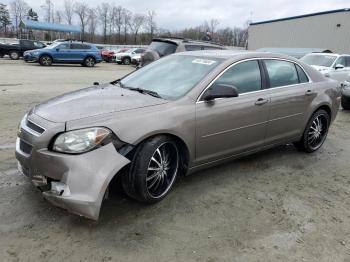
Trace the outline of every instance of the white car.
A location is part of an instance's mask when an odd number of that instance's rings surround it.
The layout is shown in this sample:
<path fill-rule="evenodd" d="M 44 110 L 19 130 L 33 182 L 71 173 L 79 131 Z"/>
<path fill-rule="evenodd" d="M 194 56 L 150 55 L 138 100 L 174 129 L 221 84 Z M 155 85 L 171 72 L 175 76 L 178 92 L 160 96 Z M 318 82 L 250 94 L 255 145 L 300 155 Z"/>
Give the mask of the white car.
<path fill-rule="evenodd" d="M 350 55 L 342 55 L 330 53 L 312 53 L 306 55 L 299 60 L 303 61 L 303 62 L 312 66 L 326 76 L 339 81 L 343 82 L 347 79 L 350 72 Z"/>
<path fill-rule="evenodd" d="M 141 48 L 132 48 L 123 53 L 116 53 L 113 57 L 115 61 L 119 64 L 123 64 L 127 65 L 131 64 L 132 59 L 132 55 L 133 56 L 137 54 L 141 54 L 144 53 L 145 49 Z"/>
<path fill-rule="evenodd" d="M 300 60 L 307 64 L 312 66 L 326 76 L 339 81 L 342 83 L 342 107 L 346 110 L 350 110 L 350 55 L 344 55 L 329 53 L 311 53 L 313 54 L 308 54 L 301 58 Z"/>

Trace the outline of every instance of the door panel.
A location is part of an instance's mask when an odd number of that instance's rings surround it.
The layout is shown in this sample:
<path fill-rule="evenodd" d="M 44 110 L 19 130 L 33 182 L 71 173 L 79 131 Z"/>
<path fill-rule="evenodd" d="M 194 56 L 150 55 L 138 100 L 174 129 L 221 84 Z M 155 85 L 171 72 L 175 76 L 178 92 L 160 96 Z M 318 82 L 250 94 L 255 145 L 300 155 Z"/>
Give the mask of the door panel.
<path fill-rule="evenodd" d="M 266 144 L 273 144 L 285 141 L 299 136 L 303 131 L 304 125 L 303 127 L 305 113 L 315 95 L 314 91 L 307 76 L 301 68 L 301 67 L 291 62 L 282 60 L 265 60 L 264 62 L 269 80 L 271 93 L 270 113 L 269 120 L 267 127 Z"/>
<path fill-rule="evenodd" d="M 310 84 L 306 83 L 304 84 L 278 88 L 271 90 L 271 104 L 269 121 L 267 130 L 266 143 L 269 144 L 277 143 L 281 141 L 299 136 L 303 131 L 304 125 L 303 127 L 305 113 L 315 95 Z M 308 90 L 311 90 L 310 95 L 307 95 Z"/>
<path fill-rule="evenodd" d="M 63 43 L 56 47 L 56 48 L 52 53 L 53 59 L 56 61 L 60 61 L 65 60 L 68 55 L 69 57 L 70 49 L 70 44 L 68 43 Z"/>
<path fill-rule="evenodd" d="M 264 99 L 269 100 L 269 89 L 256 92 L 243 94 L 236 98 L 220 99 L 213 102 L 200 102 L 196 104 L 196 162 L 199 164 L 251 150 L 264 145 L 264 141 L 269 113 L 269 103 L 255 103 L 260 99 Z"/>

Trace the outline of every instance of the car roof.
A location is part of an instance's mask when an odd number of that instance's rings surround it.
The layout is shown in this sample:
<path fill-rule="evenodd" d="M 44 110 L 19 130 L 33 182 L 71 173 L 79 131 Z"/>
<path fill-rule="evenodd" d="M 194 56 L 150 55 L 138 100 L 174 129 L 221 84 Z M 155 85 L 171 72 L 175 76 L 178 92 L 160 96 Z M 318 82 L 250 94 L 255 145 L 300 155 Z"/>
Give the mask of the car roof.
<path fill-rule="evenodd" d="M 311 53 L 306 55 L 317 55 L 332 56 L 336 57 L 341 56 L 350 56 L 350 54 L 344 54 L 330 53 Z"/>
<path fill-rule="evenodd" d="M 186 56 L 191 56 L 219 58 L 227 60 L 238 60 L 254 58 L 275 58 L 291 60 L 296 62 L 299 61 L 295 58 L 286 55 L 266 52 L 249 51 L 245 50 L 203 50 L 199 51 L 194 51 L 182 52 L 174 54 L 175 55 Z"/>
<path fill-rule="evenodd" d="M 166 37 L 162 38 L 155 38 L 151 41 L 166 42 L 172 42 L 178 44 L 176 45 L 183 44 L 187 44 L 200 45 L 204 45 L 217 47 L 218 46 L 222 47 L 225 45 L 221 45 L 221 44 L 208 41 L 195 40 L 182 38 L 173 37 L 175 38 L 170 37 Z"/>

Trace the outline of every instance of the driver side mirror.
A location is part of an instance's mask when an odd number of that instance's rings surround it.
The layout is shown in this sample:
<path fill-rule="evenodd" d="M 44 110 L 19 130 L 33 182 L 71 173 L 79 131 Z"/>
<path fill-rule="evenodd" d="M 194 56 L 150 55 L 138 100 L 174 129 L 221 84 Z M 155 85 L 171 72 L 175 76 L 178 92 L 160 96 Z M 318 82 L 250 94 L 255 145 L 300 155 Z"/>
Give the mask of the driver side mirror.
<path fill-rule="evenodd" d="M 336 64 L 335 66 L 335 70 L 340 69 L 344 69 L 344 65 L 340 64 Z"/>
<path fill-rule="evenodd" d="M 56 50 L 58 53 L 60 49 L 58 48 L 56 48 Z"/>
<path fill-rule="evenodd" d="M 211 101 L 218 98 L 230 98 L 237 97 L 239 96 L 238 91 L 236 87 L 232 85 L 220 84 L 214 84 L 206 91 L 203 97 L 204 101 Z"/>

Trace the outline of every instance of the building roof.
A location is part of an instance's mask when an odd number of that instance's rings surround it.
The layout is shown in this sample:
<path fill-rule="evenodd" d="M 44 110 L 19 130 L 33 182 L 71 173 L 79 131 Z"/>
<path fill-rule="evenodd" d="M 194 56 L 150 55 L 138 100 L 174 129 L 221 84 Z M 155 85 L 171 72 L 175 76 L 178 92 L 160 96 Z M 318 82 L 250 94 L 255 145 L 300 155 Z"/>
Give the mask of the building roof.
<path fill-rule="evenodd" d="M 290 20 L 303 18 L 308 17 L 323 15 L 337 13 L 346 12 L 350 12 L 350 8 L 346 8 L 344 9 L 340 9 L 327 11 L 315 13 L 308 14 L 296 16 L 289 17 L 277 19 L 269 20 L 258 22 L 250 23 L 251 26 L 255 25 L 271 23 L 276 22 Z"/>
<path fill-rule="evenodd" d="M 64 32 L 71 33 L 80 33 L 81 31 L 81 29 L 77 26 L 60 24 L 44 22 L 35 21 L 31 20 L 22 20 L 20 24 L 21 27 L 27 29 L 37 30 L 50 31 Z"/>

